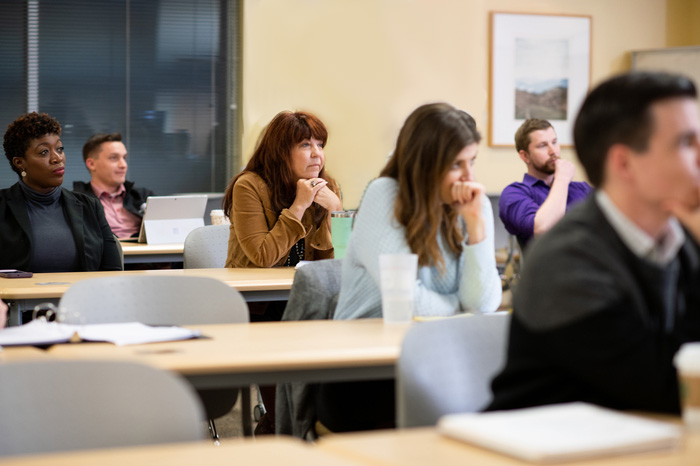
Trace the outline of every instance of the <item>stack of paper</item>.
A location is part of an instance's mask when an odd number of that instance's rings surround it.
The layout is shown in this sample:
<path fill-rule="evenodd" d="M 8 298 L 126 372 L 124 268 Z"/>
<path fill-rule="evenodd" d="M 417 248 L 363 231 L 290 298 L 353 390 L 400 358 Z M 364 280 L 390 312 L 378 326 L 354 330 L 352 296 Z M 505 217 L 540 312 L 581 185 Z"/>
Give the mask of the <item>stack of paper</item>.
<path fill-rule="evenodd" d="M 580 460 L 596 457 L 675 448 L 681 440 L 682 430 L 676 425 L 625 414 L 585 403 L 569 403 L 510 411 L 448 415 L 439 420 L 437 427 L 442 434 L 528 461 L 546 463 Z"/>
<path fill-rule="evenodd" d="M 74 325 L 34 320 L 22 326 L 5 328 L 0 333 L 0 346 L 33 345 L 47 345 L 77 340 L 110 342 L 119 346 L 123 345 L 182 340 L 198 337 L 201 332 L 174 326 L 162 327 L 153 327 L 137 322 L 108 324 Z"/>

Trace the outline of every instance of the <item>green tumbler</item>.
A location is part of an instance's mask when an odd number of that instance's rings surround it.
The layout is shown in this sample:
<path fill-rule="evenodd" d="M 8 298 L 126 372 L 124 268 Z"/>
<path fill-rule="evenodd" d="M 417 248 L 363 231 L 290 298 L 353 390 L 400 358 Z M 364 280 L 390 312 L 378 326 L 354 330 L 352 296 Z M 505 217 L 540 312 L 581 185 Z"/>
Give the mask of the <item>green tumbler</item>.
<path fill-rule="evenodd" d="M 331 214 L 331 226 L 332 242 L 334 249 L 334 258 L 339 259 L 344 257 L 349 240 L 356 211 L 333 211 Z"/>

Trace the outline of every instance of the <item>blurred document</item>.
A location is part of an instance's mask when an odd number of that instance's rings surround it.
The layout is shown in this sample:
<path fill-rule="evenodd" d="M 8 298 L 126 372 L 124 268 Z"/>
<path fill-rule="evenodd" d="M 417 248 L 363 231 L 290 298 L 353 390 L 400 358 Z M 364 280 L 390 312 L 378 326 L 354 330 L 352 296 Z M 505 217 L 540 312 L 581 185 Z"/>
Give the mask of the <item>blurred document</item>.
<path fill-rule="evenodd" d="M 110 342 L 119 346 L 157 342 L 184 340 L 199 337 L 200 331 L 174 326 L 155 327 L 136 322 L 104 324 L 78 325 L 73 325 L 51 322 L 44 322 L 35 320 L 21 326 L 4 328 L 0 333 L 0 346 L 37 345 L 47 345 L 72 341 L 97 341 Z"/>
<path fill-rule="evenodd" d="M 568 403 L 509 411 L 447 415 L 439 420 L 437 427 L 441 434 L 532 462 L 551 463 L 650 451 L 676 448 L 681 440 L 682 432 L 679 426 L 665 422 L 634 416 L 584 403 Z"/>

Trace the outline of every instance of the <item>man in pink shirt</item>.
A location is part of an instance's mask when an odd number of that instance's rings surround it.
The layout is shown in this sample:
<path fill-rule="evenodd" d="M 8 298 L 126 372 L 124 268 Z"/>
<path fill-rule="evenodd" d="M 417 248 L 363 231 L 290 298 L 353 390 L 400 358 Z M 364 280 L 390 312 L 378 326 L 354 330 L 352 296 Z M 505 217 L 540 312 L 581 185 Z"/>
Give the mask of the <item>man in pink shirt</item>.
<path fill-rule="evenodd" d="M 141 224 L 147 197 L 154 195 L 153 191 L 143 188 L 134 188 L 134 183 L 126 181 L 127 165 L 127 152 L 120 133 L 96 134 L 90 137 L 83 148 L 83 157 L 87 168 L 91 175 L 90 183 L 74 182 L 73 191 L 94 196 L 100 200 L 104 210 L 105 216 L 114 234 L 120 238 L 127 238 L 138 235 Z"/>

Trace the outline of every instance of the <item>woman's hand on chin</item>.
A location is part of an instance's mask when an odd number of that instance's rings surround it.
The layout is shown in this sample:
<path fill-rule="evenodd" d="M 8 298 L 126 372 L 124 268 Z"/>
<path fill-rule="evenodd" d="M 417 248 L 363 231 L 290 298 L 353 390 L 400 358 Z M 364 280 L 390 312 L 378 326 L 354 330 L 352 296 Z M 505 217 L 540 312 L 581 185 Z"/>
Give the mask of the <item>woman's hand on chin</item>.
<path fill-rule="evenodd" d="M 453 206 L 457 211 L 465 220 L 467 228 L 468 238 L 468 244 L 475 244 L 480 242 L 486 237 L 485 224 L 482 212 L 482 205 L 485 189 L 482 184 L 471 181 L 463 181 L 461 182 L 455 182 L 452 186 L 452 191 Z"/>
<path fill-rule="evenodd" d="M 334 192 L 326 185 L 322 189 L 318 191 L 314 200 L 316 203 L 330 212 L 342 210 L 342 202 Z"/>
<path fill-rule="evenodd" d="M 309 208 L 314 201 L 317 195 L 317 193 L 326 187 L 327 181 L 319 178 L 315 178 L 311 179 L 298 179 L 296 187 L 296 194 L 294 202 L 288 209 L 294 214 L 297 219 L 301 220 L 305 211 Z"/>

